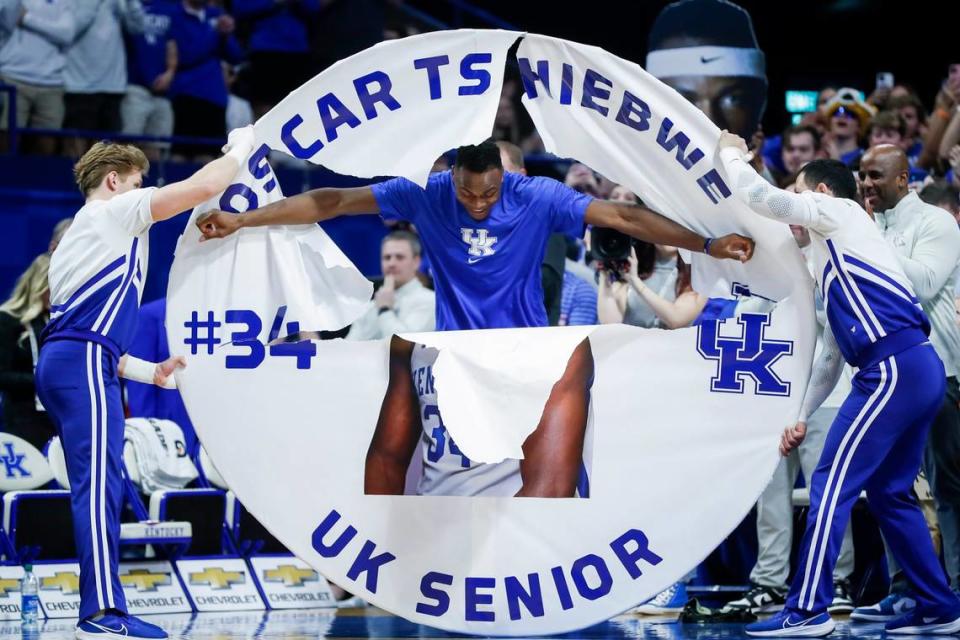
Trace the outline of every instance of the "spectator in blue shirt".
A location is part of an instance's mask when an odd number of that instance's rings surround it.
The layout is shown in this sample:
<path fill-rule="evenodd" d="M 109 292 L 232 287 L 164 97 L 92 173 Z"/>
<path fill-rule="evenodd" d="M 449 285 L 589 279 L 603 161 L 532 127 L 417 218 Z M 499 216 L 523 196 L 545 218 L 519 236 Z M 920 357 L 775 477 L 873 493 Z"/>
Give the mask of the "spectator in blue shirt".
<path fill-rule="evenodd" d="M 592 325 L 598 324 L 597 307 L 597 291 L 588 283 L 570 272 L 565 271 L 563 278 L 559 326 Z"/>
<path fill-rule="evenodd" d="M 171 91 L 174 114 L 174 135 L 226 139 L 226 112 L 228 93 L 221 60 L 237 63 L 244 55 L 233 34 L 235 26 L 233 18 L 217 7 L 207 6 L 203 0 L 184 0 L 174 13 L 173 32 L 178 54 L 177 72 L 173 79 Z M 192 157 L 199 161 L 218 154 L 219 149 L 208 145 L 178 144 L 173 147 L 176 155 Z"/>
<path fill-rule="evenodd" d="M 173 110 L 168 95 L 177 68 L 177 49 L 172 32 L 173 16 L 178 7 L 172 0 L 143 0 L 144 12 L 144 31 L 140 34 L 129 36 L 127 40 L 127 89 L 121 104 L 122 130 L 124 134 L 168 137 L 173 134 Z M 144 145 L 144 150 L 151 159 L 159 158 L 158 149 L 163 148 L 157 143 Z"/>
<path fill-rule="evenodd" d="M 248 46 L 249 52 L 249 91 L 256 118 L 263 114 L 311 77 L 311 64 L 308 40 L 308 25 L 315 20 L 320 8 L 320 0 L 233 0 L 233 10 L 238 21 L 248 22 L 251 28 Z"/>

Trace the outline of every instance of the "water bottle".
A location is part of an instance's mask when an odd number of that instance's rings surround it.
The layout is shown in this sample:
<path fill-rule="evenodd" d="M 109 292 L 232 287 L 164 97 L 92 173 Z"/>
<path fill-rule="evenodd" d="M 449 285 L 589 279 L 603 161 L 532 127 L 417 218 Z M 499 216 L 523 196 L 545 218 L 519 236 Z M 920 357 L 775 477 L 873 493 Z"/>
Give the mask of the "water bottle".
<path fill-rule="evenodd" d="M 24 567 L 24 574 L 20 584 L 21 588 L 21 620 L 24 627 L 36 627 L 38 623 L 39 606 L 38 591 L 38 580 L 36 576 L 32 571 L 32 565 L 27 563 Z"/>

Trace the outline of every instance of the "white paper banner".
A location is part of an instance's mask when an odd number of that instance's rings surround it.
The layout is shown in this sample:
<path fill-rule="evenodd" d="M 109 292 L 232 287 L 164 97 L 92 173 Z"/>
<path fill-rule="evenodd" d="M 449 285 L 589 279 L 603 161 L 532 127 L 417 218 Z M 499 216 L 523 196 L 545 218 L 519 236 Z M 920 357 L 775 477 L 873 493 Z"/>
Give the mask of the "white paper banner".
<path fill-rule="evenodd" d="M 167 319 L 176 318 L 180 325 L 172 329 L 179 337 L 176 345 L 171 343 L 172 352 L 181 353 L 187 344 L 189 354 L 210 353 L 223 341 L 276 338 L 300 331 L 335 330 L 347 325 L 366 310 L 373 288 L 318 225 L 260 228 L 253 233 L 241 232 L 221 241 L 202 243 L 194 221 L 208 210 L 245 211 L 283 199 L 279 185 L 267 160 L 269 148 L 263 145 L 253 152 L 238 172 L 234 183 L 222 194 L 195 209 L 179 243 L 169 277 L 168 298 L 175 305 L 186 300 L 203 300 L 205 312 L 181 318 L 179 312 L 168 309 Z M 219 325 L 212 315 L 214 309 L 242 309 L 274 323 L 264 327 L 250 325 L 243 331 L 219 339 Z M 241 322 L 252 316 L 232 316 L 227 321 Z M 283 305 L 272 304 L 277 299 L 285 301 Z"/>
<path fill-rule="evenodd" d="M 576 157 L 642 194 L 649 203 L 691 227 L 715 235 L 736 231 L 756 238 L 759 256 L 745 266 L 709 261 L 716 283 L 709 291 L 730 296 L 733 284 L 780 301 L 775 310 L 671 332 L 621 326 L 474 331 L 405 336 L 441 350 L 435 365 L 416 350 L 411 362 L 423 420 L 422 437 L 409 467 L 427 480 L 406 485 L 422 496 L 366 495 L 374 433 L 394 417 L 381 411 L 390 378 L 389 341 L 270 343 L 285 322 L 319 322 L 325 299 L 297 292 L 332 280 L 328 245 L 315 261 L 289 262 L 300 253 L 298 230 L 245 229 L 225 241 L 200 244 L 192 227 L 181 240 L 171 277 L 167 325 L 172 353 L 189 356 L 177 382 L 207 452 L 244 505 L 291 551 L 353 594 L 416 622 L 467 633 L 511 635 L 556 633 L 584 627 L 630 608 L 676 580 L 703 558 L 735 527 L 759 495 L 778 461 L 777 436 L 797 414 L 815 344 L 812 293 L 804 265 L 786 229 L 749 216 L 723 194 L 719 174 L 702 189 L 697 181 L 713 172 L 712 144 L 718 133 L 693 106 L 634 66 L 595 48 L 528 35 L 518 54 L 549 70 L 552 97 L 526 100 L 542 136 L 556 152 Z M 382 93 L 376 118 L 349 120 L 310 157 L 336 170 L 363 176 L 393 174 L 422 179 L 438 152 L 486 137 L 491 129 L 502 76 L 499 65 L 484 65 L 492 80 L 481 95 L 444 89 L 438 101 L 422 58 L 450 59 L 437 73 L 452 73 L 454 88 L 477 67 L 462 60 L 502 60 L 517 34 L 470 31 L 424 35 L 372 48 L 334 66 L 291 95 L 255 126 L 261 139 L 282 150 L 283 128 L 301 116 L 295 134 L 301 146 L 320 135 L 317 101 L 333 92 L 355 115 L 364 112 L 354 81 L 382 71 L 379 81 L 402 106 L 393 110 Z M 594 371 L 590 411 L 580 449 L 579 499 L 509 498 L 522 483 L 517 459 L 486 465 L 471 459 L 516 458 L 518 445 L 536 427 L 546 399 L 574 348 L 589 335 Z M 625 88 L 648 101 L 651 129 L 643 132 L 617 121 Z M 330 297 L 325 323 L 355 312 L 363 296 L 359 288 L 327 286 L 347 294 Z M 582 102 L 587 68 L 611 82 L 610 96 L 588 90 L 594 101 L 612 105 L 606 116 Z M 688 166 L 676 159 L 681 131 L 685 132 Z M 334 282 L 354 283 L 356 273 L 342 266 Z M 673 124 L 665 143 L 656 141 L 668 113 Z M 570 73 L 570 105 L 558 82 Z M 252 171 L 238 177 L 238 189 L 256 179 Z"/>
<path fill-rule="evenodd" d="M 705 295 L 730 298 L 749 290 L 752 294 L 779 301 L 789 295 L 801 277 L 809 281 L 800 253 L 786 225 L 758 216 L 731 194 L 714 155 L 720 130 L 702 113 L 673 90 L 640 68 L 599 48 L 532 34 L 523 39 L 517 54 L 525 91 L 522 98 L 548 150 L 563 157 L 574 157 L 615 182 L 630 187 L 649 206 L 708 238 L 736 232 L 758 239 L 756 254 L 748 264 L 710 259 L 694 253 L 694 288 Z"/>
<path fill-rule="evenodd" d="M 297 158 L 307 159 L 339 173 L 358 177 L 403 176 L 423 186 L 436 158 L 455 146 L 478 143 L 489 137 L 499 103 L 507 50 L 523 34 L 506 31 L 463 30 L 433 33 L 426 37 L 386 41 L 337 63 L 298 89 L 254 124 L 258 139 Z M 392 151 L 383 152 L 388 144 Z"/>

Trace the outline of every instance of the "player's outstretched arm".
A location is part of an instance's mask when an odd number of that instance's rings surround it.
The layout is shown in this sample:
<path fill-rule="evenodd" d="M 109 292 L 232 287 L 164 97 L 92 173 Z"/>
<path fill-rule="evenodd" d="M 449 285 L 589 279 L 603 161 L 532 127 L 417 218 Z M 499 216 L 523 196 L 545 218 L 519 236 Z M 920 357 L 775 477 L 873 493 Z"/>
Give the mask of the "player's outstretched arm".
<path fill-rule="evenodd" d="M 745 262 L 752 257 L 754 248 L 753 240 L 737 234 L 730 234 L 708 241 L 702 236 L 643 206 L 611 201 L 593 200 L 587 209 L 583 220 L 589 225 L 612 228 L 632 237 L 652 243 L 674 246 L 696 252 L 705 252 L 717 259 L 733 259 Z"/>
<path fill-rule="evenodd" d="M 535 431 L 528 437 L 523 446 L 524 459 L 520 461 L 522 487 L 516 495 L 520 497 L 573 497 L 578 485 L 583 458 L 583 448 L 589 408 L 589 393 L 593 378 L 593 358 L 589 343 L 586 339 L 573 352 L 563 376 L 554 386 L 545 406 L 540 423 Z"/>
<path fill-rule="evenodd" d="M 419 412 L 419 402 L 416 395 L 410 368 L 410 359 L 414 344 L 394 336 L 391 341 L 390 354 L 389 382 L 373 437 L 366 456 L 364 489 L 367 495 L 403 495 L 408 467 L 417 445 L 422 427 Z"/>
<path fill-rule="evenodd" d="M 723 131 L 718 142 L 717 151 L 732 190 L 735 196 L 759 215 L 785 223 L 809 227 L 815 226 L 819 219 L 819 214 L 815 202 L 798 194 L 775 187 L 759 175 L 747 159 L 747 146 L 744 140 L 735 134 Z"/>
<path fill-rule="evenodd" d="M 251 227 L 293 224 L 311 224 L 344 215 L 374 214 L 379 212 L 379 208 L 370 186 L 344 189 L 330 188 L 317 189 L 284 199 L 261 208 L 241 214 L 235 214 L 213 211 L 199 218 L 196 223 L 203 235 L 202 240 L 225 237 L 244 227 Z"/>
<path fill-rule="evenodd" d="M 253 150 L 255 140 L 252 125 L 231 131 L 224 149 L 225 155 L 208 163 L 187 179 L 166 185 L 156 190 L 151 197 L 151 214 L 154 221 L 166 220 L 184 211 L 188 211 L 214 197 L 226 189 L 232 182 L 242 164 Z"/>

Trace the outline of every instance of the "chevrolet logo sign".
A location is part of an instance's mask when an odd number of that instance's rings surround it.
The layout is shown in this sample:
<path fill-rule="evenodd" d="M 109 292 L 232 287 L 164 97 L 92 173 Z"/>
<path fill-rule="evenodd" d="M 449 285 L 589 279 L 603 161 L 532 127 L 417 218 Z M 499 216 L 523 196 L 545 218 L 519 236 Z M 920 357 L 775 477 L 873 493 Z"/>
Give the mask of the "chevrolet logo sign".
<path fill-rule="evenodd" d="M 318 576 L 317 572 L 311 569 L 302 569 L 294 565 L 288 564 L 283 564 L 274 569 L 269 569 L 264 571 L 264 580 L 267 582 L 281 582 L 286 586 L 302 586 L 304 582 L 313 582 L 318 580 Z"/>
<path fill-rule="evenodd" d="M 19 581 L 14 579 L 0 579 L 0 597 L 8 597 L 8 593 L 12 591 L 19 591 L 20 585 Z"/>
<path fill-rule="evenodd" d="M 233 584 L 241 584 L 245 583 L 245 574 L 240 571 L 226 571 L 218 567 L 204 568 L 201 572 L 189 574 L 189 582 L 193 585 L 208 585 L 214 589 L 220 590 L 225 589 L 230 589 Z"/>
<path fill-rule="evenodd" d="M 46 590 L 59 590 L 65 595 L 71 595 L 79 593 L 79 577 L 76 573 L 70 572 L 57 572 L 52 576 L 42 578 L 40 582 L 40 588 Z"/>
<path fill-rule="evenodd" d="M 167 586 L 171 584 L 171 578 L 169 574 L 161 572 L 156 573 L 146 569 L 132 569 L 128 573 L 120 575 L 120 582 L 125 587 L 135 587 L 138 592 L 153 592 L 157 591 L 159 586 Z"/>

